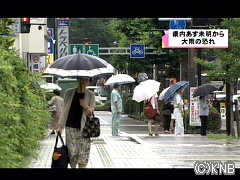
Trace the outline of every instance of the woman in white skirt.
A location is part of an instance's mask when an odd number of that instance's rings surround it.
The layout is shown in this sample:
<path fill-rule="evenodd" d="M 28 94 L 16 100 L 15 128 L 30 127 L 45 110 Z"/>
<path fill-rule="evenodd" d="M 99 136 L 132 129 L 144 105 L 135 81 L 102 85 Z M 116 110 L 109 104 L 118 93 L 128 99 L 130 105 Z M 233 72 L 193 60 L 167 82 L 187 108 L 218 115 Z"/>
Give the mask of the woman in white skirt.
<path fill-rule="evenodd" d="M 90 148 L 91 143 L 90 138 L 86 138 L 82 136 L 82 133 L 87 117 L 91 116 L 94 111 L 95 105 L 95 97 L 93 92 L 89 91 L 86 87 L 89 83 L 89 78 L 83 78 L 79 80 L 79 84 L 78 88 L 69 89 L 65 94 L 64 103 L 64 109 L 61 115 L 60 120 L 58 124 L 58 130 L 61 134 L 62 129 L 65 127 L 66 137 L 66 144 L 68 148 L 68 151 L 70 159 L 70 164 L 71 168 L 76 168 L 78 164 L 78 168 L 84 168 L 87 166 L 89 158 Z"/>
<path fill-rule="evenodd" d="M 179 92 L 175 94 L 173 101 L 174 108 L 174 112 L 173 112 L 175 119 L 175 129 L 174 134 L 177 135 L 184 135 L 184 131 L 183 116 L 183 104 L 184 106 L 183 100 L 181 96 L 182 95 L 184 91 L 182 90 L 179 91 Z"/>

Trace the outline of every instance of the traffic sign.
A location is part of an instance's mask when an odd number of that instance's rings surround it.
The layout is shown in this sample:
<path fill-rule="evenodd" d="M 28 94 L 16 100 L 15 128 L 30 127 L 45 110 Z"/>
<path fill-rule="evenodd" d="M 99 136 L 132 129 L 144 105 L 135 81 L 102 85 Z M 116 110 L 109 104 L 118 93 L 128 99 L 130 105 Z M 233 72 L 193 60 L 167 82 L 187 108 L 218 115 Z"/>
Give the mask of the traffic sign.
<path fill-rule="evenodd" d="M 47 32 L 49 36 L 48 43 L 48 54 L 54 54 L 54 41 L 53 43 L 54 35 L 54 29 L 53 28 L 49 28 L 48 27 Z"/>
<path fill-rule="evenodd" d="M 169 25 L 171 30 L 172 29 L 185 29 L 186 27 L 186 21 L 184 20 L 170 20 Z"/>
<path fill-rule="evenodd" d="M 95 56 L 99 56 L 99 44 L 85 44 L 87 45 L 81 44 L 70 44 L 70 54 L 74 54 L 81 53 L 87 54 Z"/>
<path fill-rule="evenodd" d="M 136 44 L 134 45 L 130 45 L 130 57 L 133 58 L 145 58 L 145 46 L 142 44 Z"/>
<path fill-rule="evenodd" d="M 58 21 L 58 26 L 69 26 L 69 20 L 70 22 L 69 18 L 59 18 Z"/>

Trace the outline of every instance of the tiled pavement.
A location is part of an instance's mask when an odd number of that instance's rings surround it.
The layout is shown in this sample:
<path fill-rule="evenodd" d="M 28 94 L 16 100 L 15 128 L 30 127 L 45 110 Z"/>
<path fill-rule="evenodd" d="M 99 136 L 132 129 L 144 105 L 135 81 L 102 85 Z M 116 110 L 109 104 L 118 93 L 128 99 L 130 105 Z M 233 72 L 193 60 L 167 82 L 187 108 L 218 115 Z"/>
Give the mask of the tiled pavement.
<path fill-rule="evenodd" d="M 136 141 L 135 137 L 131 135 L 121 132 L 120 137 L 115 137 L 111 136 L 111 127 L 103 123 L 105 122 L 101 119 L 101 136 L 97 138 L 93 138 L 91 147 L 90 156 L 89 162 L 87 168 L 154 168 L 164 166 L 165 168 L 169 166 L 160 162 L 156 160 L 156 154 L 154 153 L 143 144 L 139 143 L 140 140 Z M 31 168 L 50 168 L 51 164 L 51 158 L 53 151 L 53 149 L 55 142 L 56 135 L 50 135 L 40 142 L 40 148 L 37 153 L 39 154 L 38 158 L 32 160 L 28 167 Z M 62 137 L 65 138 L 65 133 L 63 130 Z"/>
<path fill-rule="evenodd" d="M 100 117 L 101 129 L 101 136 L 97 138 L 93 138 L 91 148 L 89 162 L 87 168 L 193 168 L 194 160 L 210 160 L 212 159 L 224 161 L 230 159 L 235 160 L 236 167 L 240 168 L 239 153 L 232 153 L 215 156 L 213 153 L 209 155 L 205 153 L 206 154 L 199 155 L 199 153 L 194 153 L 198 148 L 202 148 L 204 146 L 216 148 L 216 152 L 228 148 L 220 144 L 213 143 L 207 144 L 199 135 L 185 135 L 184 139 L 188 138 L 187 143 L 180 137 L 177 138 L 172 135 L 167 135 L 161 134 L 162 140 L 155 144 L 144 143 L 140 134 L 129 134 L 122 132 L 120 133 L 120 137 L 113 137 L 111 134 L 111 125 L 105 121 L 108 115 L 99 113 L 96 117 Z M 56 135 L 52 135 L 47 137 L 42 141 L 40 143 L 39 155 L 37 159 L 32 159 L 32 160 L 28 167 L 31 168 L 50 168 L 51 164 L 51 158 L 55 142 Z M 184 149 L 193 147 L 194 147 L 190 154 L 186 154 Z M 164 143 L 172 141 L 175 139 L 179 139 L 174 144 L 167 144 L 166 148 Z M 171 139 L 163 141 L 163 139 L 168 137 Z M 63 130 L 63 137 L 65 140 L 65 133 Z M 196 144 L 195 141 L 200 141 L 200 144 Z M 180 150 L 184 152 L 179 153 Z M 146 136 L 145 138 L 150 138 Z"/>

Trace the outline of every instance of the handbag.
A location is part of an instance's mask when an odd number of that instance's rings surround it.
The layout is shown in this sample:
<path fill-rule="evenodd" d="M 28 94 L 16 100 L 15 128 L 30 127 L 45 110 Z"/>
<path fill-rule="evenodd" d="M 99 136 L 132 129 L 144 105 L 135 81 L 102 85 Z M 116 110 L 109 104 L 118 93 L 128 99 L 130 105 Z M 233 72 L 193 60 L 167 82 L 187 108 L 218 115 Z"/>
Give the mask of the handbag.
<path fill-rule="evenodd" d="M 87 119 L 85 125 L 83 129 L 82 136 L 86 138 L 96 137 L 100 136 L 100 122 L 99 118 L 95 117 L 93 113 L 93 116 L 89 117 L 87 115 Z"/>
<path fill-rule="evenodd" d="M 147 101 L 144 108 L 144 115 L 148 118 L 150 119 L 156 116 L 157 112 L 157 111 L 155 108 L 154 110 L 150 101 Z"/>
<path fill-rule="evenodd" d="M 60 133 L 58 131 L 57 135 L 53 153 L 52 158 L 51 168 L 67 168 L 70 161 L 68 154 L 68 150 L 66 145 L 64 145 L 64 142 L 62 138 Z M 62 146 L 61 147 L 57 147 L 58 139 L 58 137 L 60 137 L 62 144 Z"/>

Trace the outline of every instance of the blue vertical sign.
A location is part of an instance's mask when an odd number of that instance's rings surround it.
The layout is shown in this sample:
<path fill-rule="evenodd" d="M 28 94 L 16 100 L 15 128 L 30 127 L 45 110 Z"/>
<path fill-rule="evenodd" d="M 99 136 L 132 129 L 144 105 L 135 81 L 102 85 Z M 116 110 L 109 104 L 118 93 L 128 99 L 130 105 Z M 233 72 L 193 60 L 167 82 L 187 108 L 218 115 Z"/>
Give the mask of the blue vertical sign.
<path fill-rule="evenodd" d="M 47 32 L 49 36 L 48 43 L 48 54 L 54 54 L 54 42 L 53 44 L 54 36 L 54 29 L 53 28 L 49 28 L 48 27 Z"/>
<path fill-rule="evenodd" d="M 130 57 L 133 58 L 145 58 L 145 46 L 141 44 L 136 44 L 134 45 L 130 45 Z"/>

